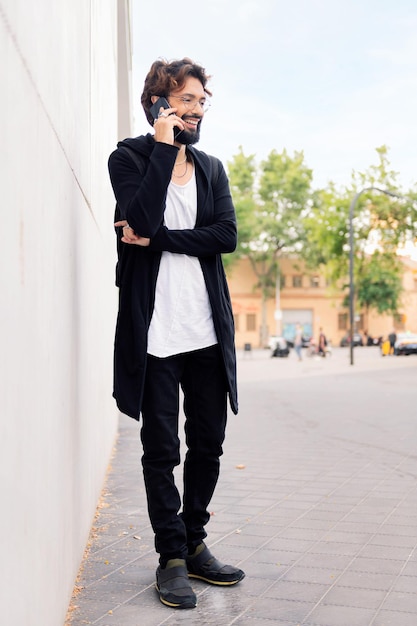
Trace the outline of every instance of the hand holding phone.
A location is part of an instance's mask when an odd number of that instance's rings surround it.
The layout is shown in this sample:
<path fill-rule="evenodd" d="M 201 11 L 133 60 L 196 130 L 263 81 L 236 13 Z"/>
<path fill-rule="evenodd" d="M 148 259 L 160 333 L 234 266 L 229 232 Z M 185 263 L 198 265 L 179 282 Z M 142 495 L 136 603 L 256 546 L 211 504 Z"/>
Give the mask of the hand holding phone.
<path fill-rule="evenodd" d="M 159 118 L 161 108 L 168 109 L 172 108 L 165 97 L 159 97 L 157 101 L 151 106 L 150 111 L 155 121 Z M 176 125 L 173 128 L 173 136 L 174 140 L 184 130 Z M 171 113 L 168 115 L 175 115 L 175 113 Z"/>
<path fill-rule="evenodd" d="M 161 108 L 167 109 L 171 108 L 170 104 L 168 102 L 165 97 L 161 97 L 151 106 L 150 111 L 155 121 L 159 117 L 159 113 Z"/>

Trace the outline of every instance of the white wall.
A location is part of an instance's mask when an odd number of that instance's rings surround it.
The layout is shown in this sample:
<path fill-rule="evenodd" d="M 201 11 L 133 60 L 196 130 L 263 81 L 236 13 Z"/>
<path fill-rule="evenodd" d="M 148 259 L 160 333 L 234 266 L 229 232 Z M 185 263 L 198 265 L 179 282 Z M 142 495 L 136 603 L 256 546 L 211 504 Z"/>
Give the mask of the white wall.
<path fill-rule="evenodd" d="M 1 203 L 0 258 L 1 292 L 0 325 L 1 373 L 0 465 L 1 621 L 8 626 L 59 626 L 64 623 L 67 607 L 89 532 L 117 429 L 117 414 L 111 394 L 113 334 L 117 294 L 114 285 L 115 240 L 112 225 L 114 201 L 107 173 L 107 157 L 118 141 L 118 81 L 117 0 L 35 0 L 0 0 L 0 53 Z M 127 0 L 118 0 L 126 15 Z"/>

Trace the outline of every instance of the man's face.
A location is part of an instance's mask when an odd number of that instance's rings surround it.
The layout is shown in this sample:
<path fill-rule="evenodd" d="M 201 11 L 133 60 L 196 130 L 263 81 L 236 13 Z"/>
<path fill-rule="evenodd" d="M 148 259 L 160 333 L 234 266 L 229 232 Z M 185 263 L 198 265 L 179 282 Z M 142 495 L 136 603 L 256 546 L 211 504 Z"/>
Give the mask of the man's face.
<path fill-rule="evenodd" d="M 172 107 L 177 108 L 176 115 L 181 118 L 186 128 L 175 135 L 175 142 L 178 143 L 188 145 L 194 144 L 198 142 L 200 137 L 200 128 L 202 119 L 204 115 L 207 99 L 207 97 L 200 81 L 193 77 L 189 77 L 184 84 L 181 89 L 174 91 L 168 96 L 168 100 Z"/>

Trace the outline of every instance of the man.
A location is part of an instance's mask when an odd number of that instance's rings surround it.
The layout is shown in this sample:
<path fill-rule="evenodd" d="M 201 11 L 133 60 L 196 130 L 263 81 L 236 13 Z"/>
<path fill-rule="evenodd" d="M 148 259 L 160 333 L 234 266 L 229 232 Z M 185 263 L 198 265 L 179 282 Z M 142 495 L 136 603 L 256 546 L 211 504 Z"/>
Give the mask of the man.
<path fill-rule="evenodd" d="M 150 518 L 155 535 L 155 546 L 159 556 L 156 584 L 160 600 L 169 607 L 192 608 L 196 606 L 196 597 L 188 577 L 220 585 L 236 584 L 245 577 L 243 570 L 218 562 L 203 541 L 207 535 L 204 528 L 209 519 L 208 506 L 217 482 L 225 432 L 227 393 L 233 413 L 237 413 L 236 369 L 233 318 L 229 294 L 220 254 L 232 252 L 236 246 L 236 219 L 226 174 L 220 162 L 193 147 L 199 139 L 200 129 L 210 94 L 205 69 L 185 58 L 177 61 L 156 60 L 147 75 L 141 100 L 148 121 L 153 127 L 154 133 L 121 142 L 109 158 L 109 171 L 120 214 L 116 222 L 119 257 L 115 281 L 119 288 L 119 310 L 115 336 L 114 396 L 121 411 L 136 419 L 142 414 L 141 438 L 143 447 L 142 463 Z M 173 468 L 180 463 L 178 431 L 179 387 L 183 390 L 187 452 L 184 464 L 183 506 L 173 476 Z M 166 104 L 159 107 L 160 97 L 165 98 Z M 125 148 L 135 151 L 133 159 Z"/>
<path fill-rule="evenodd" d="M 303 331 L 302 327 L 298 322 L 296 325 L 294 341 L 294 348 L 297 355 L 298 361 L 302 361 L 302 349 Z"/>
<path fill-rule="evenodd" d="M 394 328 L 388 336 L 389 344 L 390 344 L 389 353 L 390 355 L 394 355 L 395 353 L 395 345 L 397 338 L 397 336 Z"/>
<path fill-rule="evenodd" d="M 318 352 L 322 357 L 326 357 L 327 338 L 326 337 L 324 333 L 322 328 L 320 327 L 319 331 Z"/>

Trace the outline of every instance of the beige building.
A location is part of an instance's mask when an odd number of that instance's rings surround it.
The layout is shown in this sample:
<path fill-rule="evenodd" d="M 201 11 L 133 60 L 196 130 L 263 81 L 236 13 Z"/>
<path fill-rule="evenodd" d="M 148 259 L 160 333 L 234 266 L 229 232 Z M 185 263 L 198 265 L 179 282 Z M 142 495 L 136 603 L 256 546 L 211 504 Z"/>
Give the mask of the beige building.
<path fill-rule="evenodd" d="M 342 338 L 349 330 L 349 311 L 342 303 L 345 295 L 330 290 L 323 275 L 309 270 L 298 260 L 282 259 L 280 263 L 281 271 L 280 283 L 275 290 L 275 295 L 267 301 L 266 313 L 267 335 L 283 335 L 289 339 L 293 337 L 296 322 L 303 326 L 304 334 L 317 340 L 320 327 L 334 346 L 339 345 Z M 250 343 L 252 347 L 261 347 L 262 304 L 260 289 L 254 289 L 257 279 L 248 259 L 240 259 L 227 271 L 236 327 L 236 344 L 238 349 Z M 372 337 L 387 336 L 391 329 L 417 331 L 417 263 L 404 256 L 403 294 L 400 314 L 394 318 L 392 315 L 379 315 L 374 311 L 355 310 L 356 328 L 362 335 L 366 332 Z"/>

